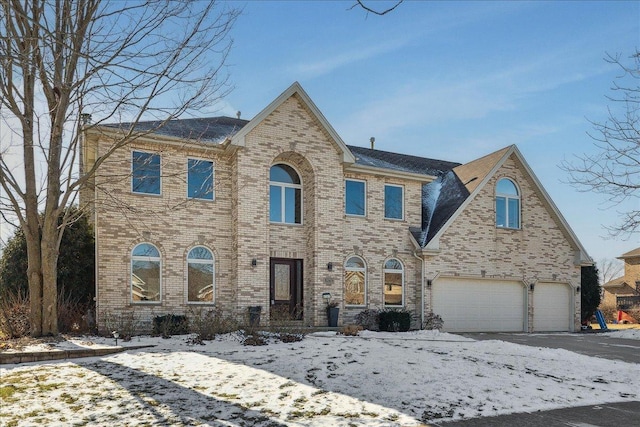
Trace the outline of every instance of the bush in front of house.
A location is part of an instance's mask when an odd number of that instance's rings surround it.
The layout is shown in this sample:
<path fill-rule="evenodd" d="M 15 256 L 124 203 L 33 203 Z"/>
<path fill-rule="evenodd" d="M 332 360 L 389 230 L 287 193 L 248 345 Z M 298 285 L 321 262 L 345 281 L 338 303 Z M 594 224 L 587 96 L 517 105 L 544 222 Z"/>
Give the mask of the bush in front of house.
<path fill-rule="evenodd" d="M 409 311 L 402 309 L 386 309 L 379 312 L 379 331 L 398 332 L 405 332 L 410 330 L 411 320 L 411 314 Z"/>
<path fill-rule="evenodd" d="M 380 311 L 376 309 L 366 309 L 358 313 L 354 318 L 354 322 L 361 327 L 366 330 L 379 331 L 379 315 Z"/>
<path fill-rule="evenodd" d="M 441 330 L 443 326 L 444 322 L 442 318 L 438 315 L 431 312 L 427 312 L 429 313 L 425 313 L 423 329 L 428 330 Z"/>
<path fill-rule="evenodd" d="M 168 338 L 173 335 L 181 335 L 188 334 L 189 332 L 188 320 L 186 316 L 182 315 L 167 314 L 167 315 L 158 316 L 154 317 L 153 322 L 152 336 L 161 336 L 164 338 Z"/>
<path fill-rule="evenodd" d="M 224 313 L 220 307 L 214 306 L 212 309 L 192 308 L 189 313 L 189 332 L 196 334 L 196 339 L 200 341 L 207 340 L 213 340 L 218 335 L 238 331 L 239 325 L 234 317 Z"/>

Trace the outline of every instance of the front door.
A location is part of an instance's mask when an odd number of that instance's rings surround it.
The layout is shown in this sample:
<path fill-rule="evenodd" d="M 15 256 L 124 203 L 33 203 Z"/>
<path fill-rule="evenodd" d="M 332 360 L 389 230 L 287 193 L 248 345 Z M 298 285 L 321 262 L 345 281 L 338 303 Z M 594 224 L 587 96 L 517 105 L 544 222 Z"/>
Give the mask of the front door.
<path fill-rule="evenodd" d="M 302 260 L 297 259 L 275 258 L 271 258 L 270 267 L 270 289 L 271 311 L 271 318 L 275 320 L 297 320 L 302 319 L 303 296 L 302 275 Z"/>

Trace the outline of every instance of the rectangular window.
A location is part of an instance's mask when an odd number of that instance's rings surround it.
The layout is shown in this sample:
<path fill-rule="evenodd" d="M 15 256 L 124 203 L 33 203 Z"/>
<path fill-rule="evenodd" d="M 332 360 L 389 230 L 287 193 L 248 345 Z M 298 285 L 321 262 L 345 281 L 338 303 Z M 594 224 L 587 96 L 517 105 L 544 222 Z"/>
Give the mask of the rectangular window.
<path fill-rule="evenodd" d="M 365 216 L 366 208 L 365 186 L 365 182 L 363 181 L 345 180 L 345 213 L 348 215 Z"/>
<path fill-rule="evenodd" d="M 282 187 L 273 185 L 270 185 L 270 222 L 282 222 Z"/>
<path fill-rule="evenodd" d="M 133 151 L 132 154 L 132 192 L 137 193 L 161 195 L 160 164 L 160 155 L 152 153 Z"/>
<path fill-rule="evenodd" d="M 510 198 L 508 200 L 508 228 L 519 228 L 520 221 L 519 218 L 519 200 Z"/>
<path fill-rule="evenodd" d="M 403 187 L 395 185 L 385 185 L 385 218 L 390 219 L 403 219 Z"/>
<path fill-rule="evenodd" d="M 497 227 L 507 227 L 506 220 L 506 198 L 498 196 L 496 199 L 496 223 Z"/>
<path fill-rule="evenodd" d="M 384 272 L 384 306 L 403 306 L 403 274 L 394 272 Z"/>
<path fill-rule="evenodd" d="M 193 159 L 188 159 L 188 197 L 209 200 L 214 200 L 214 175 L 213 162 Z"/>
<path fill-rule="evenodd" d="M 132 300 L 135 302 L 143 301 L 148 302 L 160 302 L 160 261 L 152 260 L 132 260 Z"/>
<path fill-rule="evenodd" d="M 345 271 L 345 305 L 365 305 L 365 272 L 359 270 L 355 271 L 351 270 L 349 271 Z"/>

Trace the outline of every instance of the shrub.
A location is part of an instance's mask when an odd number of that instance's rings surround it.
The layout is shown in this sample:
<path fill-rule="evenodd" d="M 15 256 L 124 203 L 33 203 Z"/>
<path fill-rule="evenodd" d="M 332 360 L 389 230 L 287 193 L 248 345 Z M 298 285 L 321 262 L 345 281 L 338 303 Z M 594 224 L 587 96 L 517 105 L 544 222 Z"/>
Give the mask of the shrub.
<path fill-rule="evenodd" d="M 152 333 L 153 336 L 161 336 L 164 338 L 168 338 L 173 335 L 181 335 L 189 333 L 188 320 L 186 316 L 182 315 L 167 314 L 167 315 L 158 316 L 154 317 Z"/>
<path fill-rule="evenodd" d="M 22 291 L 15 294 L 6 294 L 0 297 L 0 339 L 10 339 L 23 337 L 29 335 L 30 331 L 30 307 L 29 300 Z"/>
<path fill-rule="evenodd" d="M 638 322 L 640 322 L 640 308 L 633 308 L 625 310 L 626 313 L 632 317 Z"/>
<path fill-rule="evenodd" d="M 217 335 L 229 333 L 237 330 L 239 325 L 237 321 L 231 316 L 226 315 L 221 308 L 216 306 L 208 311 L 201 308 L 195 309 L 191 309 L 188 316 L 190 332 L 196 334 L 198 340 L 213 340 Z"/>
<path fill-rule="evenodd" d="M 603 303 L 599 308 L 603 314 L 604 317 L 607 323 L 612 323 L 617 320 L 617 309 L 615 303 L 614 304 L 608 303 Z"/>
<path fill-rule="evenodd" d="M 431 312 L 427 312 L 429 313 L 425 313 L 423 329 L 428 330 L 441 330 L 443 326 L 444 322 L 442 318 L 438 315 Z"/>
<path fill-rule="evenodd" d="M 121 340 L 124 341 L 130 341 L 133 336 L 137 335 L 140 331 L 140 326 L 134 311 L 129 312 L 119 315 L 115 315 L 107 311 L 103 313 L 102 317 L 107 330 L 107 335 L 112 336 L 113 332 L 117 331 Z"/>
<path fill-rule="evenodd" d="M 379 328 L 381 331 L 396 332 L 405 332 L 410 329 L 411 321 L 411 313 L 403 309 L 385 309 L 379 313 Z"/>
<path fill-rule="evenodd" d="M 360 325 L 344 325 L 346 326 L 342 326 L 339 330 L 339 334 L 341 334 L 347 336 L 357 336 L 362 329 L 363 331 L 363 327 Z"/>
<path fill-rule="evenodd" d="M 379 310 L 373 309 L 365 309 L 359 313 L 353 318 L 356 324 L 361 326 L 363 329 L 375 331 L 379 330 Z"/>
<path fill-rule="evenodd" d="M 93 331 L 94 325 L 93 307 L 88 304 L 81 301 L 79 297 L 74 297 L 61 290 L 58 302 L 58 323 L 59 331 L 63 333 L 67 333 L 71 332 L 76 333 Z"/>

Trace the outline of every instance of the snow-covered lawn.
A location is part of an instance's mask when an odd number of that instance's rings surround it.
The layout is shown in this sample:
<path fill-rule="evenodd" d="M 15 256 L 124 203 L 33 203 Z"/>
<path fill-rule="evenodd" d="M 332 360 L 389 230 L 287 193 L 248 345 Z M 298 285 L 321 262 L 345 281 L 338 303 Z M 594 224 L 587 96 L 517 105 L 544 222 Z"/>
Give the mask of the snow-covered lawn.
<path fill-rule="evenodd" d="M 125 345 L 155 344 L 154 348 L 135 350 L 104 357 L 21 365 L 5 365 L 0 368 L 0 425 L 180 425 L 253 426 L 364 425 L 368 426 L 417 425 L 438 419 L 454 419 L 640 399 L 640 365 L 589 357 L 562 350 L 530 347 L 499 341 L 475 341 L 459 336 L 431 331 L 395 334 L 364 332 L 358 337 L 337 336 L 333 333 L 315 333 L 300 342 L 255 347 L 243 346 L 232 333 L 204 345 L 188 345 L 186 337 L 160 338 L 135 338 Z M 58 347 L 114 345 L 114 339 L 91 337 L 63 344 Z M 640 331 L 618 331 L 612 334 L 629 334 L 625 338 L 640 339 Z"/>

